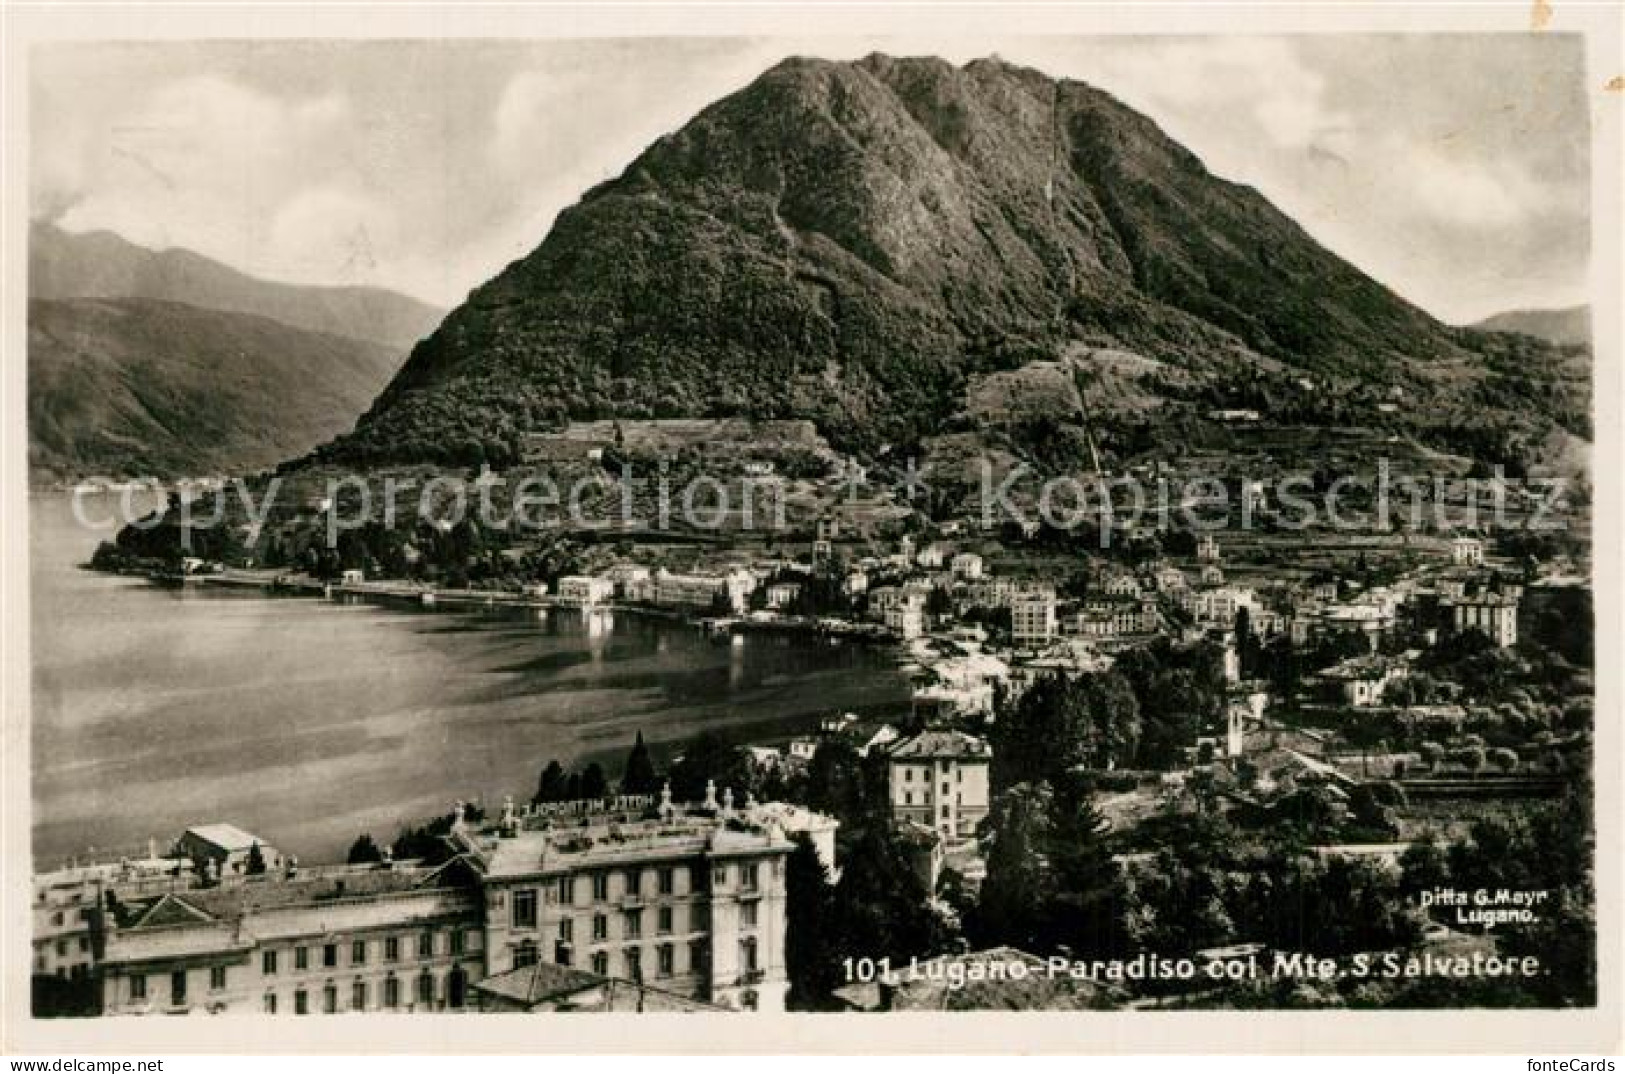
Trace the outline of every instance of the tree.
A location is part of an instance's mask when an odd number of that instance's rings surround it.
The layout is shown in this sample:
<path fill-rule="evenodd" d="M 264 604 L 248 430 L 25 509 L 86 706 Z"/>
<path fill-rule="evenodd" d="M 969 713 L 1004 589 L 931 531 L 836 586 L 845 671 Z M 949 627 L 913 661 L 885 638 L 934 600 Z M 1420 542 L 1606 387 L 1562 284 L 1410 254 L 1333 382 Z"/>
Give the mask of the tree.
<path fill-rule="evenodd" d="M 362 834 L 352 843 L 347 856 L 347 862 L 352 865 L 382 862 L 382 853 L 370 834 Z"/>
<path fill-rule="evenodd" d="M 592 800 L 606 798 L 609 794 L 609 783 L 601 765 L 594 761 L 583 770 L 579 794 L 582 799 Z"/>
<path fill-rule="evenodd" d="M 567 800 L 569 791 L 568 779 L 564 770 L 557 760 L 550 760 L 539 776 L 538 787 L 533 802 L 543 803 Z"/>
<path fill-rule="evenodd" d="M 991 777 L 995 793 L 1022 781 L 1047 781 L 1079 766 L 1111 768 L 1134 757 L 1141 730 L 1138 703 L 1131 687 L 1122 674 L 1114 670 L 1073 679 L 1061 676 L 1045 678 L 1028 690 L 1010 711 L 995 721 L 992 737 L 993 757 Z"/>
<path fill-rule="evenodd" d="M 1020 783 L 997 797 L 983 829 L 987 874 L 972 924 L 978 945 L 1008 944 L 1043 955 L 1066 947 L 1075 954 L 1105 954 L 1119 949 L 1126 938 L 1123 928 L 1125 900 L 1121 874 L 1105 842 L 1106 822 L 1092 805 L 1087 780 L 1075 775 L 1061 777 L 1059 789 L 1047 783 Z"/>
<path fill-rule="evenodd" d="M 631 795 L 656 794 L 661 788 L 661 780 L 654 767 L 652 759 L 640 729 L 636 736 L 636 740 L 628 755 L 620 785 L 621 793 Z"/>
<path fill-rule="evenodd" d="M 835 889 L 833 917 L 839 942 L 837 950 L 849 955 L 879 958 L 890 957 L 895 963 L 936 952 L 953 938 L 943 930 L 943 923 L 930 904 L 931 896 L 890 824 L 871 823 L 859 833 L 845 857 L 846 863 Z"/>
<path fill-rule="evenodd" d="M 834 925 L 834 889 L 812 840 L 804 833 L 798 833 L 786 865 L 785 950 L 786 970 L 790 985 L 789 1001 L 798 1008 L 815 1009 L 824 1003 L 842 980 L 836 951 L 829 942 L 829 931 Z"/>
<path fill-rule="evenodd" d="M 674 801 L 701 801 L 704 797 L 707 784 L 713 784 L 719 801 L 724 790 L 731 789 L 737 800 L 758 790 L 761 779 L 745 753 L 713 731 L 705 731 L 688 742 L 670 768 L 669 777 Z"/>
<path fill-rule="evenodd" d="M 863 759 L 853 745 L 845 739 L 835 738 L 820 743 L 807 766 L 804 795 L 809 808 L 835 817 L 848 825 L 860 823 L 866 819 L 871 800 Z M 877 804 L 884 811 L 885 801 L 883 792 Z"/>
<path fill-rule="evenodd" d="M 245 866 L 246 875 L 263 875 L 267 869 L 267 865 L 262 849 L 256 840 L 251 846 Z"/>
<path fill-rule="evenodd" d="M 986 857 L 986 871 L 975 918 L 978 945 L 1005 943 L 1036 952 L 1048 941 L 1046 914 L 1051 895 L 1050 880 L 1042 855 L 1049 836 L 1051 792 L 1047 783 L 1018 783 L 995 797 L 981 834 Z"/>

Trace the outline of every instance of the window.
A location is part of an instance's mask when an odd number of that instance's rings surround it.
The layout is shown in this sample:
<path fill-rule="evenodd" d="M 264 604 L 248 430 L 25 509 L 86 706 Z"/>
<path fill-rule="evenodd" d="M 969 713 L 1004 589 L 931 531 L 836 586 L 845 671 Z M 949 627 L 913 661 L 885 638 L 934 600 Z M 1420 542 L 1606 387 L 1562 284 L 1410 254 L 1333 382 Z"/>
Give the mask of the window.
<path fill-rule="evenodd" d="M 303 989 L 299 989 L 294 993 L 295 1005 L 295 1013 L 298 1015 L 305 1015 L 309 1013 L 308 1000 L 308 993 Z"/>
<path fill-rule="evenodd" d="M 447 978 L 447 1005 L 454 1009 L 459 1009 L 464 1006 L 466 997 L 467 976 L 461 966 L 454 966 Z"/>
<path fill-rule="evenodd" d="M 670 934 L 673 930 L 673 910 L 671 906 L 662 906 L 658 908 L 657 921 L 657 929 L 660 934 Z"/>
<path fill-rule="evenodd" d="M 432 931 L 422 933 L 418 936 L 417 951 L 418 957 L 423 958 L 433 957 L 434 951 L 434 933 Z"/>
<path fill-rule="evenodd" d="M 912 792 L 906 791 L 904 793 L 904 805 L 913 805 L 913 796 Z"/>
<path fill-rule="evenodd" d="M 130 996 L 132 1000 L 144 1000 L 147 995 L 147 978 L 142 973 L 130 976 Z"/>
<path fill-rule="evenodd" d="M 724 865 L 717 865 L 713 871 L 713 885 L 717 887 L 721 887 L 725 885 L 727 880 L 727 867 Z"/>
<path fill-rule="evenodd" d="M 174 971 L 171 975 L 171 999 L 173 1004 L 177 1005 L 185 1003 L 187 998 L 187 975 L 185 971 Z"/>
<path fill-rule="evenodd" d="M 364 965 L 367 960 L 367 942 L 364 940 L 357 940 L 352 942 L 352 964 L 357 965 Z"/>
<path fill-rule="evenodd" d="M 941 786 L 941 793 L 945 796 L 950 793 L 950 784 L 946 781 L 944 781 Z"/>
<path fill-rule="evenodd" d="M 308 949 L 304 947 L 299 947 L 295 949 L 295 966 L 296 970 L 304 970 L 308 968 Z"/>
<path fill-rule="evenodd" d="M 690 946 L 690 966 L 691 972 L 703 972 L 707 964 L 707 951 L 704 939 L 691 941 Z"/>
<path fill-rule="evenodd" d="M 608 972 L 608 957 L 606 952 L 600 951 L 593 954 L 591 960 L 593 973 L 599 976 L 607 976 Z"/>
<path fill-rule="evenodd" d="M 625 936 L 634 938 L 642 935 L 643 912 L 641 908 L 625 911 Z"/>
<path fill-rule="evenodd" d="M 432 1005 L 434 1001 L 434 978 L 428 970 L 424 970 L 417 979 L 417 985 L 416 994 L 418 1003 L 427 1006 Z"/>
<path fill-rule="evenodd" d="M 277 997 L 275 993 L 266 993 L 263 998 L 262 1005 L 264 1014 L 277 1014 Z"/>
<path fill-rule="evenodd" d="M 466 935 L 463 929 L 454 928 L 451 932 L 449 937 L 450 947 L 450 954 L 457 956 L 464 954 L 466 947 Z"/>
<path fill-rule="evenodd" d="M 535 928 L 537 919 L 536 893 L 534 889 L 521 889 L 514 892 L 512 913 L 513 927 L 518 928 Z"/>
<path fill-rule="evenodd" d="M 399 980 L 391 973 L 384 982 L 383 1004 L 388 1009 L 396 1009 L 399 1005 Z"/>
<path fill-rule="evenodd" d="M 67 943 L 65 939 L 58 939 L 55 944 L 55 949 L 58 956 L 65 956 L 67 953 Z"/>
<path fill-rule="evenodd" d="M 385 961 L 397 961 L 399 958 L 399 938 L 392 936 L 386 938 L 384 942 L 384 957 Z"/>
<path fill-rule="evenodd" d="M 593 918 L 592 934 L 594 941 L 600 941 L 607 938 L 607 916 L 603 914 L 596 914 Z"/>
<path fill-rule="evenodd" d="M 624 954 L 627 978 L 634 981 L 642 980 L 641 948 L 627 948 Z"/>
<path fill-rule="evenodd" d="M 537 964 L 539 957 L 538 948 L 534 942 L 527 940 L 522 943 L 516 948 L 514 958 L 514 968 L 521 968 Z"/>
<path fill-rule="evenodd" d="M 702 904 L 696 903 L 690 906 L 690 931 L 699 931 L 706 928 L 706 909 Z"/>
<path fill-rule="evenodd" d="M 211 991 L 223 991 L 227 985 L 227 966 L 212 966 L 210 970 L 210 980 L 209 987 Z"/>
<path fill-rule="evenodd" d="M 575 876 L 560 877 L 559 884 L 560 902 L 565 905 L 573 905 L 575 901 Z"/>
<path fill-rule="evenodd" d="M 755 862 L 742 866 L 742 887 L 747 891 L 758 891 L 759 877 L 759 866 Z"/>
<path fill-rule="evenodd" d="M 329 983 L 323 988 L 323 1013 L 330 1014 L 337 1013 L 338 1007 L 338 991 L 336 985 Z"/>
<path fill-rule="evenodd" d="M 960 768 L 955 770 L 955 782 L 963 782 L 964 769 Z"/>
<path fill-rule="evenodd" d="M 89 938 L 81 936 L 78 940 L 78 949 L 81 953 L 89 950 L 90 946 Z"/>
<path fill-rule="evenodd" d="M 758 922 L 758 903 L 754 902 L 746 902 L 741 905 L 741 913 L 742 925 L 745 927 L 755 927 Z"/>
<path fill-rule="evenodd" d="M 604 901 L 608 899 L 609 883 L 609 876 L 607 872 L 594 873 L 592 880 L 593 886 L 593 900 L 598 901 Z"/>
<path fill-rule="evenodd" d="M 322 961 L 322 965 L 327 968 L 336 967 L 338 962 L 337 949 L 337 944 L 333 943 L 327 943 L 323 945 Z"/>
<path fill-rule="evenodd" d="M 904 778 L 905 782 L 913 782 L 914 772 L 912 768 L 904 768 Z"/>
<path fill-rule="evenodd" d="M 64 922 L 64 915 L 60 910 L 52 914 L 52 924 L 55 926 L 61 926 Z"/>
<path fill-rule="evenodd" d="M 627 870 L 625 877 L 625 891 L 627 896 L 634 897 L 641 895 L 642 879 L 642 871 L 637 869 Z"/>
<path fill-rule="evenodd" d="M 663 867 L 658 870 L 657 879 L 658 892 L 663 895 L 671 895 L 674 891 L 674 869 L 670 867 Z"/>
<path fill-rule="evenodd" d="M 660 944 L 657 950 L 657 974 L 662 977 L 670 977 L 674 972 L 674 948 L 672 944 Z"/>
<path fill-rule="evenodd" d="M 368 989 L 367 982 L 358 979 L 352 986 L 352 994 L 351 1009 L 355 1011 L 363 1011 L 367 1008 L 368 1000 Z"/>
<path fill-rule="evenodd" d="M 755 973 L 758 969 L 757 942 L 755 937 L 748 937 L 741 941 L 741 963 L 746 973 Z"/>
<path fill-rule="evenodd" d="M 278 967 L 278 952 L 275 950 L 266 950 L 262 952 L 262 973 L 266 975 L 273 975 L 277 973 Z"/>

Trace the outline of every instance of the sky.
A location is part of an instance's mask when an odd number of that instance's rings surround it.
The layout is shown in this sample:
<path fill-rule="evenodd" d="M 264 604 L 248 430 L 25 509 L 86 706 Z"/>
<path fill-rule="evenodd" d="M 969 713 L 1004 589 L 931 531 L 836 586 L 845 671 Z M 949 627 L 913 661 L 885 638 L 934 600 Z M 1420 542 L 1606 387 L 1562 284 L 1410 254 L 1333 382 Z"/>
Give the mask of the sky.
<path fill-rule="evenodd" d="M 1506 309 L 1559 307 L 1586 301 L 1590 238 L 1589 119 L 1581 38 L 1551 35 L 942 38 L 923 35 L 877 38 L 656 38 L 568 41 L 310 41 L 77 43 L 36 46 L 30 57 L 30 214 L 73 231 L 110 230 L 151 248 L 183 246 L 263 277 L 302 283 L 362 283 L 393 288 L 447 308 L 543 239 L 554 217 L 594 184 L 618 174 L 649 143 L 790 54 L 852 60 L 875 50 L 901 55 L 936 54 L 958 64 L 988 54 L 1103 88 L 1152 118 L 1221 177 L 1254 186 L 1322 243 L 1442 320 L 1462 324 Z"/>

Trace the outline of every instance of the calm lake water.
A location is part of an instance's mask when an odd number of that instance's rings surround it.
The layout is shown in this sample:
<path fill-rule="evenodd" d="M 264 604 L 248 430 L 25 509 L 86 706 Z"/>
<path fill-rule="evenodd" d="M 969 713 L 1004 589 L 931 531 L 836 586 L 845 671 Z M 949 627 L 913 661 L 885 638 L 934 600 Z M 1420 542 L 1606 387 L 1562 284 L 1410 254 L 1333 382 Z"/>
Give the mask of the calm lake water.
<path fill-rule="evenodd" d="M 907 702 L 906 683 L 884 651 L 786 636 L 754 635 L 739 646 L 719 645 L 683 624 L 622 614 L 610 621 L 569 611 L 437 611 L 210 590 L 177 590 L 76 569 L 108 533 L 86 530 L 74 520 L 67 492 L 32 498 L 33 846 L 41 868 L 81 852 L 134 850 L 154 836 L 162 845 L 190 824 L 229 821 L 310 862 L 334 859 L 363 830 L 390 839 L 403 822 L 443 813 L 455 799 L 528 798 L 546 760 L 621 759 L 639 729 L 658 751 L 708 728 L 775 737 L 800 732 L 830 711 Z"/>

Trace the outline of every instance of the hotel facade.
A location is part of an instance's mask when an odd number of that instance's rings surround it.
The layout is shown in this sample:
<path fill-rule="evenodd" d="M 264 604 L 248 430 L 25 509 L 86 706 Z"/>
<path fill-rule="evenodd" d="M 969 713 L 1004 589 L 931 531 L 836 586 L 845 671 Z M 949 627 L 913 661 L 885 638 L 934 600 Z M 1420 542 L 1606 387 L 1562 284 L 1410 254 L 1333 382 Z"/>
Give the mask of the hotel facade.
<path fill-rule="evenodd" d="M 646 797 L 506 810 L 497 822 L 478 826 L 455 820 L 447 837 L 449 858 L 438 864 L 382 862 L 225 879 L 214 884 L 125 898 L 115 883 L 108 886 L 104 957 L 100 961 L 102 1012 L 109 1015 L 217 1013 L 311 1014 L 474 1010 L 489 1007 L 480 982 L 542 963 L 572 968 L 579 975 L 728 1009 L 778 1011 L 785 1007 L 785 863 L 794 846 L 784 811 L 750 803 L 736 810 L 728 794 L 718 803 L 713 792 L 704 803 L 682 806 Z"/>

